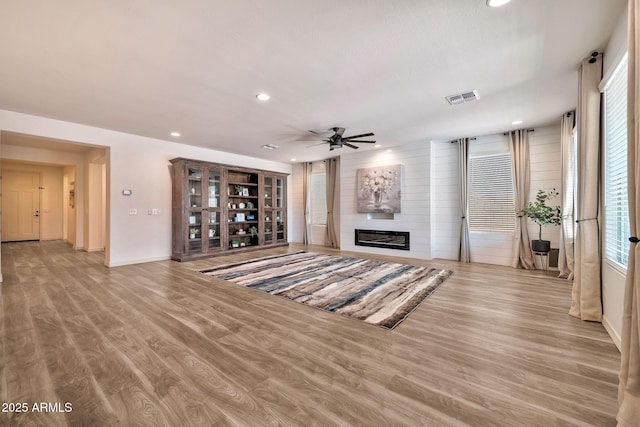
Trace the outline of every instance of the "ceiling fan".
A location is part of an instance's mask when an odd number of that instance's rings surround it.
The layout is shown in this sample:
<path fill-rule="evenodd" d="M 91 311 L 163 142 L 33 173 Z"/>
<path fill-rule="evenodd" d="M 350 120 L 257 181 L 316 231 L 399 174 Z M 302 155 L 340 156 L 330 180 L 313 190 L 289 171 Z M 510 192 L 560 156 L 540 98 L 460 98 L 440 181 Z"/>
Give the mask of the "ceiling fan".
<path fill-rule="evenodd" d="M 334 135 L 322 140 L 322 144 L 328 143 L 331 151 L 337 148 L 342 148 L 343 145 L 354 149 L 358 149 L 358 146 L 353 145 L 353 143 L 374 143 L 377 141 L 371 141 L 357 140 L 355 139 L 372 136 L 375 134 L 373 133 L 369 133 L 356 135 L 347 137 L 343 137 L 343 133 L 345 132 L 345 128 L 339 127 L 334 127 L 330 129 L 334 132 Z M 322 137 L 321 133 L 316 132 L 310 130 L 309 132 Z"/>

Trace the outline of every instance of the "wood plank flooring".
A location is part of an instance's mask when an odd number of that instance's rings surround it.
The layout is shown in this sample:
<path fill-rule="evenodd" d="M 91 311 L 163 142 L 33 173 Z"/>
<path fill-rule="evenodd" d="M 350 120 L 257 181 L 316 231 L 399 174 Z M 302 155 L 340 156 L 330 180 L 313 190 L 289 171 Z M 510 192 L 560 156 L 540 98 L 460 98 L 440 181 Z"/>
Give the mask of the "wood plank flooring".
<path fill-rule="evenodd" d="M 0 284 L 0 402 L 29 404 L 27 413 L 0 412 L 0 425 L 81 426 L 121 425 L 164 426 L 366 425 L 441 426 L 550 426 L 554 425 L 615 426 L 619 353 L 600 323 L 583 322 L 569 316 L 571 283 L 545 274 L 489 265 L 459 263 L 441 260 L 425 261 L 362 255 L 356 256 L 452 269 L 455 273 L 393 332 L 222 281 L 196 272 L 198 268 L 302 249 L 300 245 L 184 263 L 165 261 L 109 269 L 103 266 L 103 253 L 76 252 L 63 242 L 2 243 L 2 271 L 5 283 Z M 33 403 L 59 403 L 44 412 L 33 411 Z M 341 253 L 318 247 L 309 247 L 313 251 Z M 73 410 L 65 413 L 63 404 L 70 403 Z"/>

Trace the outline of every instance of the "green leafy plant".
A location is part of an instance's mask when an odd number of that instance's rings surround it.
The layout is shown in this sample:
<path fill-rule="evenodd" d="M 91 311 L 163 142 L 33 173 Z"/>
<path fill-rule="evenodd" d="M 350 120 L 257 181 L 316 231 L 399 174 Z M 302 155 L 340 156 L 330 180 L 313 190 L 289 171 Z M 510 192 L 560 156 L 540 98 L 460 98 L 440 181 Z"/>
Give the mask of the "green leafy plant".
<path fill-rule="evenodd" d="M 549 199 L 556 197 L 559 195 L 555 188 L 547 192 L 539 190 L 536 196 L 536 200 L 533 202 L 527 202 L 522 210 L 515 213 L 519 216 L 526 216 L 535 222 L 539 227 L 539 240 L 542 240 L 542 227 L 550 225 L 560 225 L 562 218 L 560 206 L 548 206 L 547 203 Z"/>
<path fill-rule="evenodd" d="M 249 232 L 250 232 L 252 237 L 256 237 L 258 234 L 258 230 L 256 226 L 252 226 L 249 228 Z"/>

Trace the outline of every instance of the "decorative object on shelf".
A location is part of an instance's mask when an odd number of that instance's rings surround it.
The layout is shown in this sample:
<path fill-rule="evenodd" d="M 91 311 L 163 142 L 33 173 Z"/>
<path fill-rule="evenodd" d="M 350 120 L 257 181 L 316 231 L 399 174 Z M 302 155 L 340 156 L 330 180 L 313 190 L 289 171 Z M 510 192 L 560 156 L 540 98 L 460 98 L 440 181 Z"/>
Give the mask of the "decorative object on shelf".
<path fill-rule="evenodd" d="M 255 215 L 251 214 L 250 214 L 246 216 L 246 219 L 249 220 L 255 220 Z"/>
<path fill-rule="evenodd" d="M 246 207 L 245 203 L 239 203 L 238 207 L 241 209 L 244 209 Z"/>
<path fill-rule="evenodd" d="M 196 224 L 196 216 L 189 216 L 189 224 Z"/>
<path fill-rule="evenodd" d="M 378 212 L 391 213 L 401 213 L 402 166 L 401 163 L 396 165 L 358 169 L 356 174 L 357 184 L 357 212 L 362 213 L 374 213 Z"/>
<path fill-rule="evenodd" d="M 190 228 L 190 239 L 195 239 L 197 234 L 198 234 L 199 229 L 195 227 L 191 227 L 193 228 Z"/>
<path fill-rule="evenodd" d="M 235 187 L 236 194 L 240 196 L 242 196 L 243 195 L 244 187 L 237 185 Z"/>
<path fill-rule="evenodd" d="M 208 234 L 210 238 L 215 236 L 215 231 L 216 233 L 215 229 L 209 229 L 209 230 Z"/>
<path fill-rule="evenodd" d="M 238 222 L 244 222 L 245 220 L 245 214 L 243 213 L 237 213 L 235 216 L 235 221 Z"/>
<path fill-rule="evenodd" d="M 248 197 L 249 195 L 249 189 L 247 188 L 243 188 L 243 190 L 242 195 Z"/>
<path fill-rule="evenodd" d="M 191 189 L 191 193 L 194 194 L 196 193 L 196 191 L 195 187 L 192 187 Z"/>
<path fill-rule="evenodd" d="M 527 202 L 522 210 L 515 214 L 519 216 L 526 216 L 535 222 L 539 227 L 538 240 L 531 240 L 531 245 L 532 251 L 540 253 L 546 253 L 550 251 L 550 246 L 551 242 L 547 240 L 542 240 L 542 227 L 552 225 L 561 225 L 562 216 L 560 206 L 549 206 L 546 204 L 548 200 L 560 195 L 554 187 L 551 191 L 546 192 L 542 190 L 538 190 L 535 202 Z"/>
<path fill-rule="evenodd" d="M 242 235 L 246 234 L 246 231 L 242 230 L 244 229 L 239 229 L 237 233 L 238 235 Z"/>
<path fill-rule="evenodd" d="M 259 243 L 258 232 L 258 228 L 255 226 L 251 226 L 249 229 L 249 231 L 251 235 L 250 239 L 251 245 L 256 245 Z"/>
<path fill-rule="evenodd" d="M 231 242 L 231 246 L 232 248 L 236 248 L 240 246 L 240 241 L 238 240 L 232 240 Z"/>

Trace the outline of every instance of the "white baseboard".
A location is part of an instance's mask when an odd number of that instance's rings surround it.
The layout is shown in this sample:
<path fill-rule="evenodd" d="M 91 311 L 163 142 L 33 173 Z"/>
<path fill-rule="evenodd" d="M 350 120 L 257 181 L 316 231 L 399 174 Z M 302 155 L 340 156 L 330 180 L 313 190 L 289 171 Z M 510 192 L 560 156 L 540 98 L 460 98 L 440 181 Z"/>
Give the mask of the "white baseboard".
<path fill-rule="evenodd" d="M 618 349 L 620 352 L 621 350 L 621 339 L 620 337 L 612 326 L 607 317 L 603 315 L 602 324 L 614 343 Z"/>
<path fill-rule="evenodd" d="M 151 262 L 162 261 L 170 260 L 171 259 L 170 255 L 165 257 L 161 257 L 142 259 L 111 262 L 106 266 L 109 267 L 116 267 L 135 264 Z"/>

